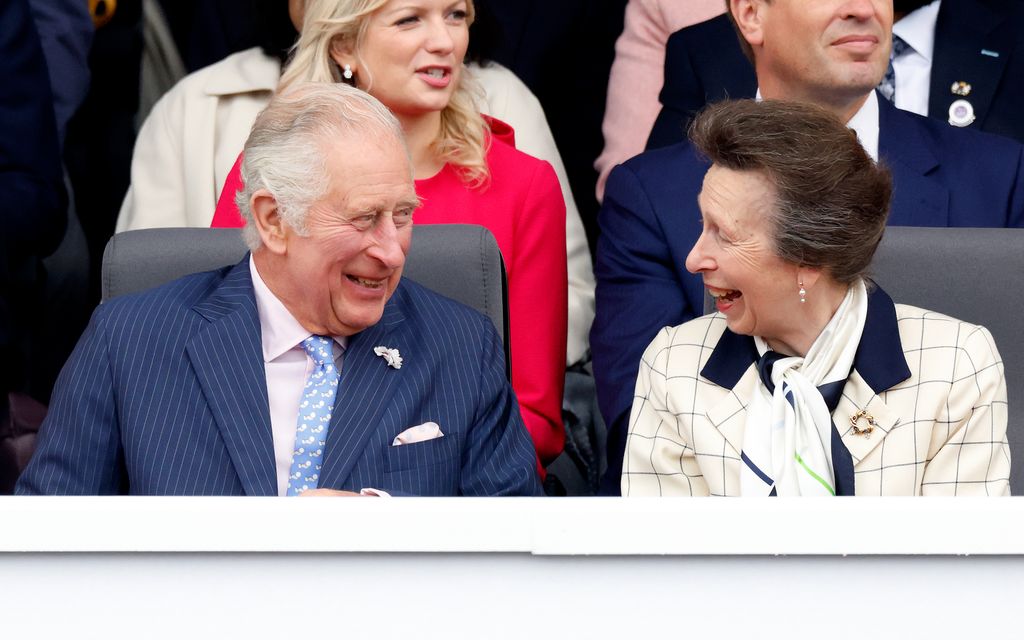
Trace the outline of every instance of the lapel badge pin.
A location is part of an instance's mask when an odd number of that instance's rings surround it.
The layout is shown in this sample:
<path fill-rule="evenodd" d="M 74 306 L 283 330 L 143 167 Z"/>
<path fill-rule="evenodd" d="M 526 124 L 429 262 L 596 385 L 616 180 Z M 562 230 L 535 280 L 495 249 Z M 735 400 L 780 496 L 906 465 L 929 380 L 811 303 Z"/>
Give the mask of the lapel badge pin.
<path fill-rule="evenodd" d="M 958 96 L 965 97 L 971 93 L 973 87 L 968 82 L 962 81 L 957 81 L 952 83 L 951 88 L 951 93 Z"/>
<path fill-rule="evenodd" d="M 972 124 L 975 120 L 975 112 L 972 104 L 964 99 L 959 99 L 950 104 L 948 124 L 958 127 L 966 127 Z"/>
<path fill-rule="evenodd" d="M 851 426 L 855 435 L 863 435 L 867 438 L 870 438 L 870 435 L 874 429 L 878 425 L 874 417 L 862 409 L 850 417 Z M 865 420 L 866 424 L 863 428 L 859 425 L 861 419 Z"/>
<path fill-rule="evenodd" d="M 374 353 L 378 356 L 382 357 L 391 368 L 400 369 L 403 363 L 403 360 L 398 349 L 390 348 L 383 346 L 378 346 L 374 348 Z"/>

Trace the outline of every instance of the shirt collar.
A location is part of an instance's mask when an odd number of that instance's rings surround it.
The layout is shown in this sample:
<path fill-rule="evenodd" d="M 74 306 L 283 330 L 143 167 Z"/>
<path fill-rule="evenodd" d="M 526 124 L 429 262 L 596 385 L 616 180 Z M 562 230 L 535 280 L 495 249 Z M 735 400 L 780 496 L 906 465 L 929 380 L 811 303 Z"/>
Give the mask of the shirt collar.
<path fill-rule="evenodd" d="M 871 91 L 861 107 L 847 123 L 848 128 L 853 129 L 866 153 L 876 162 L 878 161 L 879 141 L 879 108 L 877 95 L 875 91 Z M 759 87 L 756 94 L 756 100 L 761 102 L 762 98 Z"/>
<path fill-rule="evenodd" d="M 263 358 L 265 362 L 271 362 L 298 345 L 312 334 L 300 324 L 277 297 L 273 294 L 256 269 L 253 257 L 250 254 L 249 265 L 260 323 Z M 334 339 L 343 352 L 347 345 L 347 338 L 335 336 Z"/>
<path fill-rule="evenodd" d="M 848 128 L 853 129 L 866 153 L 876 162 L 878 161 L 879 143 L 879 109 L 877 93 L 872 90 L 861 107 L 847 123 Z"/>
<path fill-rule="evenodd" d="M 935 0 L 929 4 L 919 8 L 906 15 L 893 26 L 893 33 L 898 36 L 916 52 L 926 59 L 929 63 L 933 60 L 935 29 L 941 0 Z"/>

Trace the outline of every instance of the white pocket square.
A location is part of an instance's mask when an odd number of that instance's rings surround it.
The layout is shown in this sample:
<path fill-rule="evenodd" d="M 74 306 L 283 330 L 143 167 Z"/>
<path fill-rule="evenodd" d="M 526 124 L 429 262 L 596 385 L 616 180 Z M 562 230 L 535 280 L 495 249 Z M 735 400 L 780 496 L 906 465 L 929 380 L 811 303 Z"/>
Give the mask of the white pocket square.
<path fill-rule="evenodd" d="M 397 446 L 426 441 L 444 436 L 439 426 L 436 422 L 427 422 L 420 425 L 411 427 L 407 429 L 394 438 L 391 446 Z"/>

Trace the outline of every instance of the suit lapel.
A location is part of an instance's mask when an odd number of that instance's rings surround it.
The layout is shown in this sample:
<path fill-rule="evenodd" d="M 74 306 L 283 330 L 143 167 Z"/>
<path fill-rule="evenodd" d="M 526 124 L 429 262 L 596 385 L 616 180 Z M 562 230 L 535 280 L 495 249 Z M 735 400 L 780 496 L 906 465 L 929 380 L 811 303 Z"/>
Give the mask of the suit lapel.
<path fill-rule="evenodd" d="M 735 451 L 735 456 L 739 456 L 743 449 L 743 442 L 746 419 L 747 407 L 760 382 L 756 366 L 750 366 L 725 398 L 711 406 L 707 410 L 706 415 L 711 424 L 716 428 Z"/>
<path fill-rule="evenodd" d="M 866 382 L 857 371 L 853 371 L 843 389 L 843 394 L 833 415 L 833 421 L 840 434 L 843 443 L 852 456 L 855 467 L 882 442 L 894 426 L 899 423 L 900 415 L 888 407 Z M 870 433 L 857 434 L 852 428 L 851 419 L 862 409 L 876 422 Z M 867 418 L 861 418 L 858 422 L 859 429 L 865 429 L 868 424 Z"/>
<path fill-rule="evenodd" d="M 214 419 L 220 431 L 246 495 L 277 495 L 275 460 L 261 344 L 259 320 L 249 270 L 249 255 L 229 270 L 220 285 L 193 309 L 209 321 L 208 325 L 191 338 L 186 347 L 187 352 Z"/>
<path fill-rule="evenodd" d="M 896 108 L 887 100 L 879 96 L 879 157 L 889 168 L 893 175 L 894 187 L 889 224 L 905 226 L 923 226 L 948 227 L 950 194 L 947 188 L 931 175 L 940 168 L 938 156 L 926 138 L 921 135 L 919 116 L 902 111 Z"/>
<path fill-rule="evenodd" d="M 936 24 L 929 102 L 929 116 L 947 122 L 949 105 L 962 97 L 951 93 L 952 83 L 962 81 L 971 84 L 971 92 L 966 98 L 974 108 L 976 119 L 973 128 L 981 129 L 990 107 L 995 91 L 1001 80 L 1013 46 L 1013 35 L 1010 29 L 996 29 L 1007 18 L 994 12 L 992 8 L 981 2 L 965 0 L 960 2 L 942 2 Z"/>
<path fill-rule="evenodd" d="M 742 451 L 743 437 L 748 402 L 760 383 L 755 363 L 759 359 L 753 337 L 738 335 L 726 329 L 716 345 L 714 350 L 701 371 L 702 376 L 722 388 L 731 390 L 729 394 L 709 407 L 706 413 L 707 418 L 733 448 L 738 457 Z"/>
<path fill-rule="evenodd" d="M 869 294 L 867 315 L 862 338 L 855 356 L 853 369 L 843 390 L 843 395 L 833 414 L 833 420 L 845 445 L 850 452 L 855 466 L 876 448 L 901 419 L 899 413 L 888 407 L 879 395 L 909 378 L 911 374 L 905 358 L 899 334 L 898 321 L 892 299 L 881 289 L 876 287 Z M 857 434 L 853 428 L 850 419 L 862 410 L 873 418 L 876 425 L 869 434 Z M 857 421 L 860 430 L 868 426 L 866 417 Z"/>
<path fill-rule="evenodd" d="M 409 338 L 401 306 L 406 296 L 401 284 L 386 306 L 380 322 L 350 338 L 344 357 L 337 399 L 332 416 L 321 476 L 321 487 L 342 487 L 361 457 L 373 433 L 396 425 L 385 424 L 385 410 L 392 405 L 392 397 L 415 362 L 410 358 L 400 370 L 389 366 L 385 360 L 374 353 L 374 347 L 381 346 L 399 349 L 404 357 L 416 356 L 411 351 L 415 344 Z"/>

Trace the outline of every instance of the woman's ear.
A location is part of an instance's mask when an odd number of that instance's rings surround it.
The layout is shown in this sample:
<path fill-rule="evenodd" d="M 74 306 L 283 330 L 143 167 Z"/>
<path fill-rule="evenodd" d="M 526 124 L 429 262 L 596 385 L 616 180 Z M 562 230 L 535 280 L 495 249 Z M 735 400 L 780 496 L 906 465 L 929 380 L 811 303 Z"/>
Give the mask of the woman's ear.
<path fill-rule="evenodd" d="M 337 36 L 331 40 L 329 54 L 333 61 L 343 70 L 347 64 L 355 73 L 357 59 L 352 41 L 349 37 Z"/>
<path fill-rule="evenodd" d="M 258 189 L 250 198 L 250 206 L 253 216 L 253 222 L 265 247 L 272 253 L 280 255 L 285 253 L 287 227 L 280 214 L 279 207 L 275 197 L 266 189 Z"/>
<path fill-rule="evenodd" d="M 810 291 L 820 279 L 822 274 L 822 269 L 815 267 L 802 266 L 797 269 L 798 286 L 802 285 L 802 287 Z"/>

